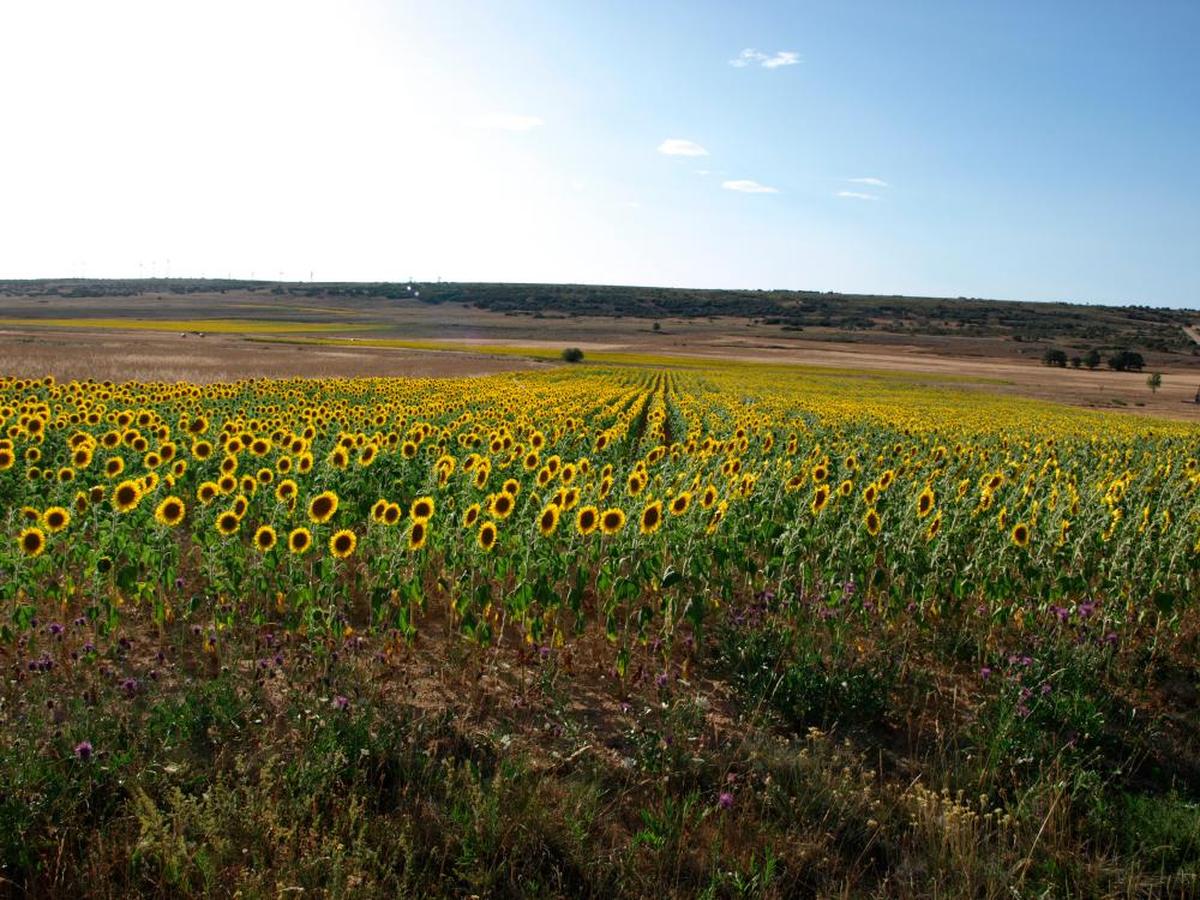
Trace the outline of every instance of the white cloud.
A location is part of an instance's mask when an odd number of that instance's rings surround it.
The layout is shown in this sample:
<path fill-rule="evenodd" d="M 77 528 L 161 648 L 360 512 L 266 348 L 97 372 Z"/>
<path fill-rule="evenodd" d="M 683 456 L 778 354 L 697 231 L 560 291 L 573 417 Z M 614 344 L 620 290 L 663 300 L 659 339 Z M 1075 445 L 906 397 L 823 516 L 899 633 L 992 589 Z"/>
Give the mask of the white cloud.
<path fill-rule="evenodd" d="M 478 128 L 516 132 L 526 132 L 543 125 L 543 120 L 536 116 L 499 113 L 491 113 L 476 117 L 469 122 L 472 126 Z"/>
<path fill-rule="evenodd" d="M 695 174 L 702 176 L 706 176 L 710 174 L 712 170 L 702 169 L 695 170 Z"/>
<path fill-rule="evenodd" d="M 768 193 L 773 194 L 779 192 L 776 188 L 763 185 L 755 181 L 746 179 L 731 180 L 721 183 L 724 189 L 746 193 Z"/>
<path fill-rule="evenodd" d="M 663 141 L 657 148 L 658 152 L 667 155 L 694 157 L 705 156 L 709 155 L 707 150 L 702 146 L 689 140 L 672 138 Z"/>
<path fill-rule="evenodd" d="M 879 199 L 876 195 L 852 191 L 840 191 L 835 195 L 842 198 L 870 201 Z"/>
<path fill-rule="evenodd" d="M 736 57 L 728 62 L 731 66 L 742 68 L 754 65 L 759 65 L 765 68 L 771 69 L 798 64 L 801 60 L 797 51 L 778 51 L 773 56 L 751 48 L 746 48 Z"/>
<path fill-rule="evenodd" d="M 862 177 L 860 178 L 851 178 L 845 180 L 851 183 L 860 184 L 878 187 L 887 187 L 889 186 L 887 182 L 877 178 L 871 177 Z"/>

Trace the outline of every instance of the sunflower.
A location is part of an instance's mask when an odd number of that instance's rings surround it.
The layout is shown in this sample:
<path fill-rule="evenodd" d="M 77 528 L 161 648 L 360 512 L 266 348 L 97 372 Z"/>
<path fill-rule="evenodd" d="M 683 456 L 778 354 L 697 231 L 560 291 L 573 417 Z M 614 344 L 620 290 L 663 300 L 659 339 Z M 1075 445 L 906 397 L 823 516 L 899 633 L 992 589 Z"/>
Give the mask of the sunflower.
<path fill-rule="evenodd" d="M 942 519 L 942 513 L 940 510 L 934 514 L 927 527 L 925 536 L 927 541 L 931 540 L 936 537 L 940 530 Z"/>
<path fill-rule="evenodd" d="M 849 497 L 853 490 L 853 482 L 849 479 L 845 479 L 839 485 L 837 491 L 840 497 Z"/>
<path fill-rule="evenodd" d="M 510 478 L 505 481 L 502 486 L 502 491 L 510 495 L 515 498 L 519 495 L 521 484 L 515 479 Z"/>
<path fill-rule="evenodd" d="M 114 506 L 119 512 L 126 513 L 131 511 L 137 507 L 142 497 L 142 489 L 136 481 L 127 480 L 120 483 L 112 494 L 112 501 Z"/>
<path fill-rule="evenodd" d="M 165 498 L 157 505 L 155 512 L 155 518 L 162 526 L 173 527 L 179 524 L 184 517 L 186 510 L 185 504 L 179 497 L 171 495 Z"/>
<path fill-rule="evenodd" d="M 354 532 L 347 529 L 342 529 L 331 536 L 329 543 L 329 548 L 331 553 L 338 558 L 344 559 L 353 554 L 357 544 L 357 538 Z"/>
<path fill-rule="evenodd" d="M 280 502 L 289 503 L 297 496 L 298 490 L 298 485 L 293 479 L 283 479 L 277 485 L 275 489 L 275 496 Z"/>
<path fill-rule="evenodd" d="M 500 519 L 506 519 L 511 513 L 514 507 L 514 501 L 512 495 L 503 492 L 489 496 L 488 507 L 490 513 Z"/>
<path fill-rule="evenodd" d="M 494 546 L 497 538 L 497 528 L 496 524 L 490 521 L 484 521 L 480 526 L 476 537 L 477 543 L 480 548 L 486 552 L 490 552 Z"/>
<path fill-rule="evenodd" d="M 581 508 L 578 512 L 576 518 L 576 527 L 580 534 L 585 536 L 591 534 L 597 527 L 599 523 L 599 513 L 596 507 L 591 505 Z"/>
<path fill-rule="evenodd" d="M 704 490 L 701 496 L 700 503 L 701 507 L 705 509 L 711 508 L 717 500 L 718 494 L 716 488 L 709 484 Z"/>
<path fill-rule="evenodd" d="M 31 527 L 20 532 L 17 539 L 17 543 L 22 553 L 30 558 L 38 556 L 45 550 L 46 538 L 44 533 L 39 527 Z"/>
<path fill-rule="evenodd" d="M 814 491 L 810 507 L 813 514 L 818 514 L 824 509 L 828 502 L 830 494 L 829 486 L 825 484 L 819 484 Z"/>
<path fill-rule="evenodd" d="M 301 555 L 305 553 L 310 549 L 312 542 L 312 536 L 309 530 L 303 527 L 297 527 L 291 531 L 288 537 L 288 547 L 290 552 L 295 555 Z"/>
<path fill-rule="evenodd" d="M 1028 525 L 1023 522 L 1017 522 L 1013 527 L 1011 533 L 1011 540 L 1016 546 L 1024 548 L 1028 545 L 1030 538 L 1030 530 Z"/>
<path fill-rule="evenodd" d="M 277 542 L 277 534 L 274 528 L 269 525 L 262 525 L 256 531 L 254 537 L 254 542 L 256 547 L 260 552 L 265 553 L 274 548 Z"/>
<path fill-rule="evenodd" d="M 240 518 L 234 511 L 230 510 L 221 514 L 216 521 L 216 529 L 223 535 L 228 536 L 237 532 L 240 526 Z"/>
<path fill-rule="evenodd" d="M 624 511 L 617 507 L 613 507 L 604 511 L 600 517 L 600 526 L 604 534 L 608 535 L 612 535 L 621 531 L 625 524 L 626 518 Z"/>
<path fill-rule="evenodd" d="M 411 525 L 408 536 L 408 548 L 415 551 L 424 547 L 428 536 L 427 529 L 427 520 L 417 520 Z"/>
<path fill-rule="evenodd" d="M 400 506 L 396 503 L 388 503 L 382 514 L 381 523 L 387 526 L 392 526 L 398 523 L 403 514 Z"/>
<path fill-rule="evenodd" d="M 71 518 L 69 513 L 65 508 L 58 506 L 47 508 L 42 517 L 42 521 L 48 531 L 55 533 L 63 530 L 70 524 Z"/>
<path fill-rule="evenodd" d="M 662 523 L 662 501 L 656 500 L 648 503 L 644 506 L 640 516 L 640 520 L 639 529 L 641 534 L 652 534 L 660 528 Z"/>
<path fill-rule="evenodd" d="M 683 491 L 674 498 L 672 500 L 669 507 L 670 513 L 675 516 L 684 514 L 689 508 L 691 501 L 691 492 Z"/>
<path fill-rule="evenodd" d="M 124 458 L 115 456 L 107 459 L 105 463 L 105 474 L 110 478 L 114 478 L 123 473 L 125 466 Z"/>
<path fill-rule="evenodd" d="M 205 481 L 200 484 L 197 490 L 197 498 L 202 504 L 207 505 L 220 493 L 220 488 L 215 482 L 209 481 Z"/>
<path fill-rule="evenodd" d="M 308 506 L 308 516 L 311 522 L 318 524 L 327 522 L 336 513 L 339 503 L 339 499 L 336 493 L 330 490 L 323 492 L 312 498 Z"/>
<path fill-rule="evenodd" d="M 715 532 L 725 517 L 728 507 L 728 501 L 721 501 L 712 512 L 709 523 L 706 528 L 706 534 L 710 535 Z"/>
<path fill-rule="evenodd" d="M 410 517 L 416 522 L 427 522 L 434 516 L 436 509 L 435 503 L 432 497 L 425 496 L 415 499 L 410 508 Z"/>
<path fill-rule="evenodd" d="M 243 495 L 238 495 L 235 499 L 232 507 L 231 508 L 235 515 L 241 518 L 244 516 L 248 508 L 249 503 L 247 498 Z"/>
<path fill-rule="evenodd" d="M 471 528 L 478 519 L 481 512 L 480 504 L 476 503 L 471 505 L 464 511 L 462 523 L 464 528 Z"/>
<path fill-rule="evenodd" d="M 881 519 L 879 514 L 875 508 L 871 507 L 867 511 L 863 519 L 863 526 L 872 537 L 876 537 L 880 533 L 881 527 Z"/>
<path fill-rule="evenodd" d="M 927 485 L 920 494 L 917 499 L 917 515 L 919 519 L 925 518 L 933 510 L 935 502 L 935 496 L 931 486 Z"/>
<path fill-rule="evenodd" d="M 378 523 L 382 522 L 384 514 L 388 506 L 388 500 L 381 498 L 374 503 L 371 509 L 371 515 L 373 520 Z"/>
<path fill-rule="evenodd" d="M 552 503 L 546 506 L 542 511 L 539 518 L 538 525 L 540 533 L 544 536 L 550 536 L 556 529 L 559 521 L 560 513 L 560 507 Z"/>
<path fill-rule="evenodd" d="M 879 494 L 879 490 L 876 484 L 872 483 L 865 488 L 862 493 L 862 501 L 868 506 L 873 506 Z"/>

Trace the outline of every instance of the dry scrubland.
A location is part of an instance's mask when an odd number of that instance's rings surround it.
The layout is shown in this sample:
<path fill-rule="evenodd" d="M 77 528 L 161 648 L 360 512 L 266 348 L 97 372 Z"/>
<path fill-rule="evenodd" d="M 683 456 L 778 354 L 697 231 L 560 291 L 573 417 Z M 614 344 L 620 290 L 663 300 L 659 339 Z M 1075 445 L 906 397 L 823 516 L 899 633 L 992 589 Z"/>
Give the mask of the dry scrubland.
<path fill-rule="evenodd" d="M 425 365 L 429 359 L 544 369 L 454 379 L 400 378 L 215 380 L 221 369 L 195 364 L 196 382 L 0 378 L 0 883 L 11 894 L 78 895 L 591 896 L 1194 896 L 1200 867 L 1200 741 L 1196 669 L 1200 483 L 1196 425 L 1075 409 L 994 393 L 1009 386 L 890 372 L 847 372 L 625 356 L 607 364 L 547 368 L 524 352 L 464 355 L 378 347 L 346 365 Z M 336 372 L 344 347 L 236 344 L 256 355 L 228 361 L 286 374 L 316 358 Z M 148 365 L 158 348 L 234 338 L 151 334 L 128 344 L 129 366 Z"/>

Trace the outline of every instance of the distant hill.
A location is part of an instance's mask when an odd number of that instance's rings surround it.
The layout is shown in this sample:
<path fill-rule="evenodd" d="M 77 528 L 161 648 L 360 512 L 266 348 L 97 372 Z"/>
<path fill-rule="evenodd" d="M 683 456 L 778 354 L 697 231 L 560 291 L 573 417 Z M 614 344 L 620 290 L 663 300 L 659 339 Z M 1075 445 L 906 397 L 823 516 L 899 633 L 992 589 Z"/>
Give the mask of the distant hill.
<path fill-rule="evenodd" d="M 538 315 L 637 317 L 656 319 L 679 317 L 738 317 L 758 319 L 786 330 L 831 329 L 836 331 L 1008 338 L 1019 341 L 1056 342 L 1075 347 L 1123 348 L 1190 354 L 1197 346 L 1182 327 L 1200 322 L 1200 312 L 1135 306 L 1112 306 L 957 298 L 846 294 L 830 292 L 770 290 L 719 290 L 571 284 L 352 282 L 303 283 L 217 279 L 41 279 L 0 281 L 0 295 L 75 298 L 133 296 L 148 293 L 221 293 L 232 291 L 303 297 L 396 300 L 411 299 L 430 304 L 459 302 L 498 312 Z"/>

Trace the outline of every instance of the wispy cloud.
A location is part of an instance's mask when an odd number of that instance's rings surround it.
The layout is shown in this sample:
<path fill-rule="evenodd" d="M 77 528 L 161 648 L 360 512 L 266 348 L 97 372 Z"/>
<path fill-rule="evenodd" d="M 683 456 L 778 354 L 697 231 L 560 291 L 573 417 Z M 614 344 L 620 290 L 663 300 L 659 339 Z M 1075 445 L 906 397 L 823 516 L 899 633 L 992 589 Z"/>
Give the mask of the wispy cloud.
<path fill-rule="evenodd" d="M 723 188 L 729 190 L 746 193 L 763 194 L 773 194 L 778 193 L 778 189 L 761 184 L 753 180 L 745 179 L 738 180 L 729 180 L 722 183 Z"/>
<path fill-rule="evenodd" d="M 839 191 L 835 196 L 842 198 L 870 201 L 877 200 L 877 196 L 871 194 L 853 191 Z"/>
<path fill-rule="evenodd" d="M 535 116 L 504 113 L 491 113 L 476 117 L 470 120 L 469 124 L 477 128 L 515 132 L 527 132 L 543 125 L 544 121 L 540 118 Z"/>
<path fill-rule="evenodd" d="M 858 178 L 852 178 L 846 179 L 846 182 L 877 187 L 887 187 L 889 186 L 887 182 L 878 178 L 872 177 L 862 177 Z"/>
<path fill-rule="evenodd" d="M 692 141 L 684 139 L 671 138 L 663 140 L 657 148 L 658 152 L 667 155 L 694 157 L 705 156 L 709 155 L 708 151 L 702 146 Z"/>
<path fill-rule="evenodd" d="M 695 169 L 695 174 L 702 176 L 706 176 L 711 174 L 711 170 L 705 169 Z"/>
<path fill-rule="evenodd" d="M 771 69 L 798 64 L 800 60 L 799 53 L 794 51 L 778 51 L 773 55 L 767 54 L 752 48 L 746 48 L 736 57 L 728 62 L 732 66 L 740 68 L 756 65 L 766 68 Z"/>

